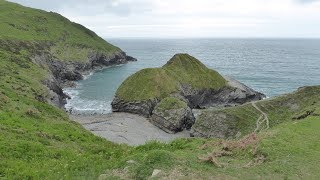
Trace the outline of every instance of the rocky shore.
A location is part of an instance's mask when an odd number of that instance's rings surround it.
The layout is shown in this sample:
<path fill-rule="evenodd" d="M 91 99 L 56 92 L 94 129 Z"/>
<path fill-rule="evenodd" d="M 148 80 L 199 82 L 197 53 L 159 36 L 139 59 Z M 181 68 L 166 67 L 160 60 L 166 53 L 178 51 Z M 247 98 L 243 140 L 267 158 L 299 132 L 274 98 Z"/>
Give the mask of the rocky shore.
<path fill-rule="evenodd" d="M 58 107 L 63 108 L 66 103 L 66 99 L 70 97 L 62 91 L 63 87 L 71 87 L 75 85 L 74 81 L 82 80 L 84 76 L 95 70 L 114 65 L 124 64 L 130 61 L 136 61 L 136 59 L 130 56 L 126 55 L 126 53 L 120 51 L 111 55 L 107 55 L 97 52 L 93 52 L 88 55 L 88 59 L 84 62 L 77 62 L 73 61 L 59 60 L 49 53 L 43 53 L 35 55 L 32 59 L 33 62 L 37 64 L 43 68 L 48 68 L 50 73 L 49 72 L 49 77 L 42 82 L 49 88 L 50 97 L 47 101 L 52 104 Z"/>

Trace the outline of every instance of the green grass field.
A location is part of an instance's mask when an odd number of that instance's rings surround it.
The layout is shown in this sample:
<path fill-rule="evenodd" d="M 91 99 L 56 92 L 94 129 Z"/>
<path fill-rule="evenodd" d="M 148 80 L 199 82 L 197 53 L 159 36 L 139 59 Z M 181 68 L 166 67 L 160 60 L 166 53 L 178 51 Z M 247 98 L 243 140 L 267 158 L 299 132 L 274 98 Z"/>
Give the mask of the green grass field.
<path fill-rule="evenodd" d="M 47 69 L 33 63 L 31 57 L 41 51 L 53 51 L 57 57 L 60 48 L 70 47 L 65 56 L 81 58 L 88 49 L 93 50 L 112 52 L 119 49 L 107 43 L 85 28 L 69 21 L 58 14 L 36 10 L 0 0 L 0 25 L 1 29 L 0 40 L 0 179 L 95 179 L 99 177 L 103 179 L 146 179 L 150 177 L 154 169 L 162 170 L 158 178 L 169 179 L 208 179 L 212 178 L 229 179 L 315 179 L 319 178 L 320 148 L 319 140 L 320 136 L 319 97 L 319 87 L 311 87 L 288 96 L 258 103 L 259 107 L 268 113 L 272 122 L 270 130 L 259 132 L 257 140 L 253 142 L 249 141 L 242 147 L 243 140 L 226 141 L 215 139 L 204 139 L 200 138 L 180 139 L 168 144 L 152 142 L 136 147 L 115 144 L 95 136 L 76 123 L 69 120 L 68 115 L 62 110 L 48 104 L 44 100 L 50 96 L 42 81 L 49 76 Z M 240 110 L 236 108 L 234 114 L 240 119 L 238 126 L 243 127 L 243 132 L 251 133 L 251 123 L 258 114 L 252 107 L 246 105 Z M 211 153 L 221 150 L 227 142 L 231 148 L 232 144 L 238 145 L 228 150 L 229 154 L 215 158 L 221 167 L 211 162 L 205 162 L 199 159 L 205 159 Z M 145 78 L 161 78 L 164 70 L 158 70 L 153 77 L 153 70 L 149 76 L 140 75 Z M 168 84 L 168 90 L 175 88 L 174 84 Z M 165 105 L 176 105 L 170 99 Z M 81 48 L 78 54 L 73 54 L 76 48 Z M 72 58 L 64 58 L 60 60 L 72 60 Z M 297 109 L 289 112 L 288 108 Z"/>

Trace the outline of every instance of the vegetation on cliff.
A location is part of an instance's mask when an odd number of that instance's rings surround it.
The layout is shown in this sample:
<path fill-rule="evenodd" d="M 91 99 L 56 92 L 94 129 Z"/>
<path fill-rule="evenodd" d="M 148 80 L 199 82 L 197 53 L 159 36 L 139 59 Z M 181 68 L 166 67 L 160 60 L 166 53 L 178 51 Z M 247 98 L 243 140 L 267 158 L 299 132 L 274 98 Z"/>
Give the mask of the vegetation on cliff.
<path fill-rule="evenodd" d="M 185 108 L 187 107 L 187 103 L 176 98 L 172 97 L 166 97 L 168 98 L 164 98 L 157 106 L 159 108 L 163 110 L 176 109 Z"/>
<path fill-rule="evenodd" d="M 68 57 L 60 58 L 60 60 L 77 61 L 87 60 L 87 54 L 70 53 L 69 48 L 111 53 L 120 49 L 111 45 L 86 28 L 70 21 L 58 14 L 29 8 L 13 3 L 1 0 L 0 5 L 0 102 L 0 178 L 17 179 L 72 179 L 80 177 L 87 179 L 94 178 L 107 168 L 118 164 L 115 160 L 126 153 L 125 146 L 119 146 L 95 136 L 85 130 L 79 125 L 70 121 L 66 113 L 62 110 L 47 103 L 50 94 L 47 87 L 43 84 L 44 80 L 48 79 L 51 75 L 47 66 L 34 63 L 32 57 L 37 54 L 46 53 L 59 57 L 59 52 L 68 52 Z"/>
<path fill-rule="evenodd" d="M 320 115 L 320 86 L 313 86 L 311 87 L 307 87 L 301 88 L 295 92 L 277 97 L 252 103 L 248 103 L 244 105 L 216 110 L 206 110 L 202 112 L 193 127 L 192 127 L 195 134 L 200 133 L 197 135 L 208 137 L 235 138 L 237 136 L 243 136 L 255 130 L 258 132 L 285 122 L 290 122 L 293 120 L 302 119 L 310 115 Z M 262 114 L 260 111 L 264 112 L 267 116 L 269 122 L 264 122 L 262 116 L 259 122 L 257 122 Z M 225 130 L 222 134 L 223 129 Z"/>
<path fill-rule="evenodd" d="M 68 115 L 60 109 L 48 104 L 45 99 L 50 97 L 48 90 L 42 82 L 50 76 L 48 69 L 32 62 L 32 56 L 43 51 L 52 50 L 58 56 L 56 51 L 69 47 L 111 52 L 118 49 L 103 41 L 86 29 L 67 20 L 59 15 L 29 8 L 4 1 L 0 1 L 0 23 L 1 28 L 0 43 L 0 178 L 9 179 L 94 179 L 98 177 L 112 179 L 126 178 L 137 179 L 145 179 L 151 176 L 154 169 L 161 169 L 160 177 L 175 179 L 182 178 L 187 176 L 196 179 L 206 179 L 214 177 L 226 179 L 240 178 L 295 179 L 315 179 L 319 177 L 320 146 L 319 141 L 320 131 L 319 87 L 308 87 L 290 95 L 267 101 L 257 102 L 257 106 L 267 113 L 270 119 L 270 129 L 260 132 L 257 136 L 258 141 L 247 141 L 246 145 L 237 147 L 223 145 L 233 143 L 238 145 L 245 141 L 231 141 L 197 138 L 177 140 L 168 144 L 153 142 L 137 147 L 131 147 L 124 145 L 117 145 L 98 137 L 83 129 L 80 125 L 69 120 Z M 240 126 L 254 127 L 255 119 L 258 115 L 250 116 L 259 113 L 248 104 L 235 109 L 231 108 L 227 110 L 233 116 L 242 119 L 238 121 Z M 174 79 L 172 85 L 168 84 L 168 91 L 175 90 L 177 82 L 194 81 L 186 76 L 179 79 L 170 72 L 170 68 L 163 68 L 153 76 L 154 72 L 149 72 L 151 77 L 159 80 L 163 78 Z M 229 154 L 216 158 L 216 163 L 202 161 L 214 152 L 227 147 L 232 147 Z M 78 55 L 74 54 L 69 50 L 67 56 L 80 60 Z M 168 100 L 164 107 L 176 106 L 175 102 Z M 225 82 L 221 79 L 214 87 L 223 86 Z M 202 85 L 196 83 L 194 87 L 200 87 L 210 80 L 206 79 Z M 158 91 L 156 95 L 148 95 L 148 97 L 163 96 Z M 68 31 L 69 35 L 64 35 L 64 28 Z M 243 133 L 250 132 L 253 128 L 249 128 Z M 151 85 L 162 86 L 160 82 Z M 67 60 L 73 60 L 73 58 L 61 58 Z M 225 166 L 221 168 L 216 165 Z"/>
<path fill-rule="evenodd" d="M 0 24 L 1 30 L 0 39 L 5 40 L 20 41 L 37 42 L 49 47 L 49 51 L 60 60 L 75 61 L 85 61 L 89 52 L 93 51 L 107 54 L 111 54 L 121 50 L 120 49 L 110 44 L 90 30 L 79 24 L 72 22 L 66 18 L 57 13 L 51 12 L 25 7 L 18 4 L 12 3 L 2 0 L 0 0 Z"/>
<path fill-rule="evenodd" d="M 152 68 L 144 69 L 134 74 L 124 81 L 118 89 L 116 95 L 120 98 L 127 101 L 155 99 L 155 98 L 160 99 L 167 97 L 170 94 L 178 91 L 181 85 L 189 85 L 193 88 L 198 89 L 218 89 L 226 86 L 226 80 L 217 72 L 208 68 L 197 59 L 187 54 L 177 54 L 169 60 L 167 64 L 160 68 Z"/>

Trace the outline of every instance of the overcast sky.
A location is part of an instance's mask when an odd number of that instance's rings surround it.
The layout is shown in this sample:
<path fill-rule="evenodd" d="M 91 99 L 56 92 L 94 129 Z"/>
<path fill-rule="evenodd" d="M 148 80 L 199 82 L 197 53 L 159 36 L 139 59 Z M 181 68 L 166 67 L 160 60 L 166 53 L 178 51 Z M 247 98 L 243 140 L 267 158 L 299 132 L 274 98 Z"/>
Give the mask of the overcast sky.
<path fill-rule="evenodd" d="M 27 6 L 58 12 L 73 21 L 80 23 L 91 29 L 101 36 L 106 38 L 127 37 L 152 37 L 164 38 L 207 37 L 284 37 L 299 37 L 310 38 L 315 37 L 320 38 L 320 0 L 10 0 Z"/>

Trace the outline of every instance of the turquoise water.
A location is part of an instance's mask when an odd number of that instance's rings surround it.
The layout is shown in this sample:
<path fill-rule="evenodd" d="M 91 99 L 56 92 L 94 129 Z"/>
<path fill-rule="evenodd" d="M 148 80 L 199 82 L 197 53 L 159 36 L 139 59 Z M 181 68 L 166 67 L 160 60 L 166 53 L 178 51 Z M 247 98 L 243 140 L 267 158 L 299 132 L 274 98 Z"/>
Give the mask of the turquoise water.
<path fill-rule="evenodd" d="M 108 41 L 119 47 L 128 54 L 138 59 L 138 61 L 129 63 L 125 65 L 112 67 L 97 72 L 83 80 L 78 82 L 77 88 L 69 89 L 65 91 L 70 94 L 72 99 L 68 101 L 67 108 L 73 108 L 74 111 L 86 112 L 107 113 L 111 112 L 111 108 L 110 104 L 117 88 L 128 76 L 143 68 L 150 67 L 158 67 L 164 64 L 176 53 L 188 53 L 200 60 L 209 67 L 216 70 L 224 75 L 230 76 L 271 97 L 292 91 L 301 86 L 320 84 L 320 39 L 302 39 L 175 39 L 112 39 Z"/>

